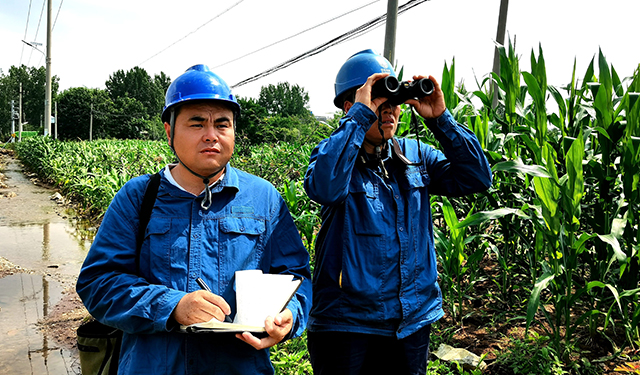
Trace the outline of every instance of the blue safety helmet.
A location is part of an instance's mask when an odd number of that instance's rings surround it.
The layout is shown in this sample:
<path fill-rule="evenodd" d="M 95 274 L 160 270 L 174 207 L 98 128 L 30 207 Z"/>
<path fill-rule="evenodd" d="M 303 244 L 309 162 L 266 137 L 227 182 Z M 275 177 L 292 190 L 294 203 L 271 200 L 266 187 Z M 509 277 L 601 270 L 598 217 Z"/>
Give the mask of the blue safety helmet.
<path fill-rule="evenodd" d="M 234 123 L 240 111 L 240 106 L 237 101 L 231 90 L 224 80 L 210 70 L 206 65 L 200 64 L 191 67 L 173 81 L 167 90 L 165 97 L 165 104 L 162 115 L 162 122 L 169 122 L 172 109 L 179 105 L 184 104 L 189 101 L 202 100 L 216 100 L 224 102 L 231 108 L 234 113 Z"/>
<path fill-rule="evenodd" d="M 358 52 L 347 59 L 347 60 L 342 66 L 337 74 L 334 87 L 335 91 L 334 105 L 342 109 L 344 101 L 344 94 L 350 90 L 361 86 L 367 81 L 368 77 L 376 73 L 388 73 L 392 76 L 397 78 L 392 65 L 387 59 L 370 49 Z"/>

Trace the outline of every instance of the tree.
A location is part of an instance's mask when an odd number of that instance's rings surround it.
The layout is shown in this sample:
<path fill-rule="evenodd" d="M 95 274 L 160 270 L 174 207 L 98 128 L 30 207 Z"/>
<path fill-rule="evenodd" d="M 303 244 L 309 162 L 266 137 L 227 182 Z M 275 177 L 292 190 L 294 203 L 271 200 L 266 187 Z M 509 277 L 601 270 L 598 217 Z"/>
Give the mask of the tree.
<path fill-rule="evenodd" d="M 238 140 L 243 140 L 251 144 L 257 144 L 262 142 L 261 136 L 261 128 L 268 114 L 267 110 L 259 104 L 257 100 L 252 98 L 244 98 L 238 97 L 238 102 L 241 107 L 241 114 L 238 119 L 236 126 L 236 136 Z"/>
<path fill-rule="evenodd" d="M 309 96 L 307 92 L 301 87 L 297 85 L 291 86 L 289 83 L 285 82 L 277 85 L 269 85 L 261 88 L 258 104 L 265 108 L 270 115 L 278 115 L 283 117 L 298 116 L 305 118 L 312 116 L 308 108 Z"/>
<path fill-rule="evenodd" d="M 112 100 L 106 90 L 92 89 L 81 87 L 76 87 L 64 91 L 58 98 L 59 122 L 58 135 L 60 139 L 79 139 L 88 140 L 91 126 L 92 139 L 107 138 L 127 139 L 138 138 L 161 139 L 163 135 L 159 115 L 149 118 L 142 103 L 136 99 L 125 96 Z"/>
<path fill-rule="evenodd" d="M 136 99 L 141 103 L 150 118 L 162 111 L 164 104 L 164 94 L 170 80 L 164 73 L 157 75 L 152 79 L 144 69 L 137 66 L 126 72 L 120 70 L 116 71 L 105 83 L 109 96 L 114 101 L 118 98 L 122 98 L 126 97 Z"/>
<path fill-rule="evenodd" d="M 104 90 L 99 89 L 82 87 L 76 87 L 63 91 L 58 98 L 58 139 L 75 140 L 79 139 L 84 140 L 89 140 L 90 124 L 92 121 L 92 138 L 103 138 L 107 136 L 105 125 L 109 117 L 104 115 L 111 112 L 113 107 L 113 103 L 110 99 L 108 93 Z"/>
<path fill-rule="evenodd" d="M 44 112 L 44 105 L 46 85 L 46 68 L 42 67 L 38 68 L 22 65 L 19 67 L 11 66 L 7 75 L 0 74 L 0 134 L 8 134 L 11 126 L 11 100 L 15 101 L 16 111 L 18 107 L 20 88 L 20 83 L 22 83 L 22 98 L 23 122 L 29 122 L 30 128 L 35 130 L 39 128 Z M 52 100 L 55 100 L 59 84 L 59 78 L 56 76 L 52 76 Z"/>
<path fill-rule="evenodd" d="M 165 74 L 164 72 L 160 72 L 160 75 L 156 74 L 154 77 L 154 81 L 156 85 L 160 88 L 163 94 L 164 95 L 167 91 L 167 90 L 171 83 L 171 81 L 170 77 Z"/>

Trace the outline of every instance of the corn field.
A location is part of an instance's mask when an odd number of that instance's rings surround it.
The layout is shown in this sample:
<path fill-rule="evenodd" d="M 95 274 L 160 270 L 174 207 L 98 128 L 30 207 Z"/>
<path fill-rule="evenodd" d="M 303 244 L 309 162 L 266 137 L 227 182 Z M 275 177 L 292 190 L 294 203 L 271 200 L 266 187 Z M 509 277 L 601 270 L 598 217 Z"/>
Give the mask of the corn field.
<path fill-rule="evenodd" d="M 581 76 L 574 70 L 566 87 L 548 85 L 542 48 L 530 52 L 531 71 L 520 71 L 518 56 L 510 42 L 500 49 L 500 74 L 489 74 L 473 92 L 455 83 L 455 61 L 443 69 L 441 84 L 448 107 L 457 121 L 474 130 L 492 167 L 494 182 L 489 192 L 461 198 L 432 197 L 435 225 L 434 231 L 441 285 L 448 314 L 460 324 L 473 313 L 478 301 L 510 311 L 510 316 L 524 320 L 527 332 L 541 333 L 566 370 L 578 373 L 575 357 L 585 342 L 610 341 L 614 357 L 628 349 L 640 349 L 639 251 L 640 219 L 640 69 L 621 79 L 600 50 Z M 166 142 L 130 141 L 59 142 L 37 136 L 23 141 L 15 147 L 25 164 L 68 194 L 78 199 L 92 216 L 101 216 L 117 190 L 129 179 L 143 173 L 154 173 L 174 158 Z M 278 143 L 251 147 L 237 146 L 232 165 L 270 180 L 279 189 L 288 205 L 313 259 L 313 243 L 319 224 L 319 207 L 305 196 L 302 184 L 309 154 L 315 145 Z M 311 373 L 305 345 L 296 340 L 272 349 L 279 373 Z M 411 109 L 403 108 L 397 135 L 417 137 L 437 148 L 438 144 L 425 127 L 410 135 Z M 491 295 L 479 294 L 476 289 L 482 283 L 492 285 Z M 492 104 L 494 84 L 500 93 L 497 107 Z M 489 273 L 484 266 L 489 262 L 495 265 Z M 293 346 L 292 351 L 283 350 L 283 345 Z"/>

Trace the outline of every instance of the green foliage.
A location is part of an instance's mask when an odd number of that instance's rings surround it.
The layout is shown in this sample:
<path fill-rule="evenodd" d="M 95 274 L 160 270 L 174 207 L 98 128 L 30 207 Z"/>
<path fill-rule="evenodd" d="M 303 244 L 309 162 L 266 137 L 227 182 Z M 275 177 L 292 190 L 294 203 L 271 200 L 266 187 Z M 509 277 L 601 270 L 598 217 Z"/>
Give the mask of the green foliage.
<path fill-rule="evenodd" d="M 163 72 L 152 79 L 145 69 L 136 66 L 128 71 L 119 70 L 112 74 L 105 83 L 106 89 L 110 97 L 114 102 L 119 98 L 130 98 L 135 99 L 140 103 L 150 118 L 161 113 L 164 105 L 164 95 L 170 83 L 170 79 Z"/>
<path fill-rule="evenodd" d="M 476 369 L 469 371 L 465 370 L 462 365 L 457 362 L 450 363 L 436 359 L 437 360 L 430 361 L 427 365 L 427 370 L 426 375 L 481 375 L 483 370 Z"/>
<path fill-rule="evenodd" d="M 622 80 L 600 50 L 579 80 L 575 68 L 565 88 L 547 84 L 545 58 L 541 46 L 530 55 L 531 71 L 522 72 L 512 41 L 499 48 L 501 73 L 488 75 L 474 92 L 455 85 L 455 60 L 443 70 L 442 86 L 448 105 L 457 120 L 477 135 L 493 170 L 493 185 L 488 192 L 460 198 L 433 198 L 434 237 L 445 304 L 459 323 L 471 314 L 469 300 L 486 299 L 513 318 L 525 320 L 529 336 L 543 330 L 544 339 L 513 341 L 513 349 L 499 355 L 498 364 L 509 373 L 526 374 L 597 374 L 596 368 L 585 359 L 574 360 L 581 340 L 610 342 L 614 356 L 627 347 L 640 348 L 640 245 L 640 68 Z M 280 191 L 311 254 L 320 207 L 306 197 L 301 188 L 310 152 L 320 139 L 327 137 L 338 125 L 339 114 L 324 126 L 311 117 L 306 109 L 307 95 L 301 88 L 282 84 L 265 89 L 260 99 L 240 99 L 243 112 L 237 124 L 236 151 L 231 164 L 268 180 Z M 136 141 L 56 142 L 38 136 L 15 146 L 20 156 L 30 167 L 60 186 L 66 192 L 83 199 L 87 208 L 98 214 L 104 210 L 117 189 L 132 176 L 157 170 L 172 156 L 165 143 Z M 60 129 L 67 139 L 87 139 L 90 103 L 94 103 L 94 130 L 99 136 L 112 137 L 154 130 L 162 137 L 162 127 L 147 113 L 141 117 L 125 115 L 146 109 L 144 102 L 128 92 L 112 98 L 105 91 L 78 88 L 61 93 L 59 107 L 74 104 L 76 108 L 66 107 L 69 118 L 59 115 Z M 310 373 L 304 341 L 293 340 L 272 349 L 278 373 Z M 437 148 L 441 148 L 418 116 L 404 106 L 397 134 L 417 138 Z M 493 283 L 499 293 L 488 296 L 475 296 L 474 286 L 485 279 Z M 429 373 L 462 374 L 464 370 L 435 361 L 429 364 Z M 434 342 L 451 340 L 456 327 L 444 327 Z M 498 106 L 492 107 L 493 83 L 497 85 Z M 168 78 L 155 76 L 156 85 L 167 85 Z M 420 125 L 417 132 L 408 126 L 415 119 Z M 484 261 L 498 266 L 486 272 Z M 7 84 L 6 77 L 0 75 L 0 85 Z M 474 106 L 472 100 L 480 99 L 481 106 Z M 298 95 L 294 101 L 286 95 Z"/>
<path fill-rule="evenodd" d="M 309 100 L 308 94 L 302 88 L 297 85 L 292 86 L 287 82 L 262 87 L 259 99 L 245 98 L 239 98 L 238 101 L 242 108 L 242 112 L 237 124 L 237 138 L 243 143 L 254 145 L 262 143 L 275 143 L 279 142 L 296 143 L 317 143 L 331 134 L 333 128 L 317 121 L 306 107 Z"/>
<path fill-rule="evenodd" d="M 28 123 L 23 130 L 37 131 L 43 121 L 44 111 L 44 104 L 46 81 L 46 71 L 45 66 L 38 68 L 22 65 L 19 67 L 11 66 L 7 75 L 0 73 L 0 113 L 0 136 L 8 135 L 11 128 L 11 107 L 9 103 L 13 100 L 15 101 L 15 109 L 18 110 L 20 89 L 20 85 L 22 82 L 22 101 L 23 121 Z M 55 98 L 59 85 L 59 79 L 55 74 L 52 78 L 52 98 Z M 16 121 L 16 132 L 18 129 L 18 121 Z"/>
<path fill-rule="evenodd" d="M 299 117 L 303 118 L 311 116 L 308 108 L 309 96 L 307 92 L 301 87 L 297 85 L 292 85 L 287 82 L 282 82 L 275 85 L 271 84 L 267 86 L 262 87 L 259 95 L 258 104 L 264 108 L 270 115 L 278 115 L 284 117 Z"/>
<path fill-rule="evenodd" d="M 89 140 L 91 131 L 91 139 L 111 138 L 122 139 L 140 138 L 159 139 L 164 139 L 164 130 L 158 114 L 150 118 L 143 104 L 135 98 L 124 96 L 111 99 L 105 90 L 78 87 L 66 90 L 58 96 L 58 138 L 68 140 Z"/>
<path fill-rule="evenodd" d="M 550 347 L 546 346 L 543 340 L 531 340 L 526 341 L 516 340 L 512 340 L 513 346 L 506 352 L 498 353 L 495 365 L 497 367 L 507 369 L 508 373 L 527 375 L 555 375 L 570 374 L 563 367 L 563 363 L 556 352 Z"/>
<path fill-rule="evenodd" d="M 89 216 L 101 217 L 118 190 L 131 178 L 147 173 L 155 173 L 168 162 L 173 161 L 173 155 L 165 142 L 127 140 L 123 141 L 109 140 L 101 140 L 90 142 L 67 142 L 55 141 L 48 137 L 33 137 L 16 144 L 16 152 L 24 164 L 43 178 L 57 186 L 66 194 L 80 201 Z"/>
<path fill-rule="evenodd" d="M 275 374 L 292 375 L 308 375 L 313 373 L 309 359 L 309 355 L 306 344 L 307 340 L 306 330 L 301 337 L 292 339 L 274 346 L 270 348 L 271 361 L 275 369 Z"/>

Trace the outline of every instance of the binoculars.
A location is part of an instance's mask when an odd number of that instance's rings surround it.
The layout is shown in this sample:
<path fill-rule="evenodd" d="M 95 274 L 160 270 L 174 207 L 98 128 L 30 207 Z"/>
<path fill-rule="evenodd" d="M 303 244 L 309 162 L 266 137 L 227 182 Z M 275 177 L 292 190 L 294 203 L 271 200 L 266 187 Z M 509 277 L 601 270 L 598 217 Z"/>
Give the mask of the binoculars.
<path fill-rule="evenodd" d="M 434 90 L 434 85 L 432 81 L 426 78 L 411 82 L 405 81 L 399 82 L 397 78 L 392 76 L 388 76 L 379 80 L 373 85 L 371 93 L 372 98 L 383 97 L 388 99 L 387 102 L 391 105 L 398 105 L 404 103 L 406 100 L 415 98 L 418 99 L 432 94 Z"/>

